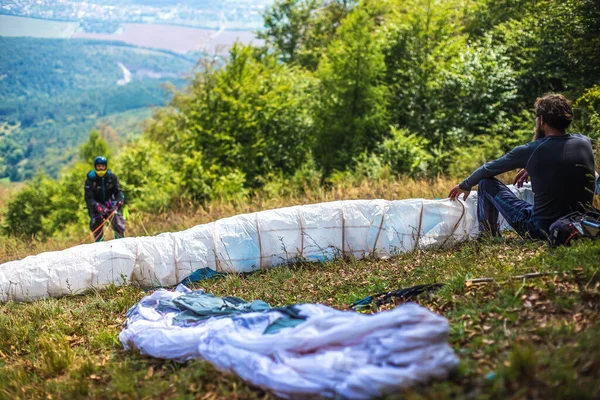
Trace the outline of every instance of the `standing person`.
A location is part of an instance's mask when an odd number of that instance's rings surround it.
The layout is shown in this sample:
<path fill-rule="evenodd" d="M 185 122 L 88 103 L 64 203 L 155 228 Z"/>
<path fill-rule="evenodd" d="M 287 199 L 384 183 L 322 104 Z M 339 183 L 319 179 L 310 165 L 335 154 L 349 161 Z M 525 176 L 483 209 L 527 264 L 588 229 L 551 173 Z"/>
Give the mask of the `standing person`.
<path fill-rule="evenodd" d="M 499 213 L 503 215 L 507 222 L 522 236 L 528 235 L 538 239 L 546 239 L 550 225 L 558 219 L 575 211 L 583 211 L 591 207 L 594 195 L 595 173 L 594 156 L 590 139 L 580 134 L 565 134 L 574 117 L 570 103 L 563 95 L 548 93 L 537 99 L 535 104 L 536 124 L 534 141 L 515 148 L 501 158 L 487 163 L 479 168 L 470 176 L 450 190 L 449 197 L 454 200 L 462 193 L 466 199 L 474 185 L 478 185 L 478 215 L 480 232 L 493 236 L 499 235 L 498 222 Z M 517 168 L 522 168 L 515 179 L 515 183 L 519 186 L 530 177 L 534 198 L 534 206 L 521 200 L 494 176 Z"/>
<path fill-rule="evenodd" d="M 84 196 L 90 218 L 90 228 L 94 234 L 95 242 L 103 241 L 104 227 L 99 228 L 104 222 L 108 218 L 112 215 L 111 225 L 116 239 L 124 237 L 125 225 L 124 219 L 117 209 L 124 204 L 124 199 L 117 176 L 110 171 L 107 167 L 107 159 L 103 156 L 99 156 L 94 159 L 94 169 L 88 172 L 84 187 Z"/>

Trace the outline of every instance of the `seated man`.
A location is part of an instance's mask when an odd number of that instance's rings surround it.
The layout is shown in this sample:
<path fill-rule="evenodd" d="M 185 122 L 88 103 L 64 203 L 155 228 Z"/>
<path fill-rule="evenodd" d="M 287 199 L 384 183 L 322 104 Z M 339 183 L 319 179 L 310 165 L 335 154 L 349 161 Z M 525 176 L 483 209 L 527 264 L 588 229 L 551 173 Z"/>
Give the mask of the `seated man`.
<path fill-rule="evenodd" d="M 118 208 L 124 203 L 124 199 L 117 176 L 107 169 L 107 159 L 102 156 L 97 156 L 94 161 L 94 169 L 88 172 L 84 187 L 84 197 L 90 218 L 90 228 L 94 234 L 95 242 L 103 241 L 104 227 L 101 226 L 107 218 L 112 217 L 111 223 L 115 238 L 120 238 L 124 237 L 125 224 L 123 216 L 118 212 Z"/>
<path fill-rule="evenodd" d="M 564 96 L 559 94 L 546 94 L 535 101 L 536 120 L 535 140 L 529 143 L 515 148 L 501 158 L 487 163 L 479 168 L 470 176 L 450 191 L 449 197 L 455 201 L 462 192 L 466 200 L 473 186 L 478 185 L 478 215 L 480 232 L 495 236 L 499 235 L 498 220 L 498 213 L 501 213 L 508 223 L 522 236 L 528 235 L 533 238 L 546 239 L 549 226 L 559 218 L 575 211 L 582 211 L 591 206 L 594 194 L 594 156 L 590 140 L 583 135 L 564 133 L 573 119 L 573 112 L 570 104 Z M 517 168 L 522 168 L 514 182 L 519 183 L 529 176 L 534 194 L 534 206 L 518 199 L 502 182 L 492 177 Z"/>

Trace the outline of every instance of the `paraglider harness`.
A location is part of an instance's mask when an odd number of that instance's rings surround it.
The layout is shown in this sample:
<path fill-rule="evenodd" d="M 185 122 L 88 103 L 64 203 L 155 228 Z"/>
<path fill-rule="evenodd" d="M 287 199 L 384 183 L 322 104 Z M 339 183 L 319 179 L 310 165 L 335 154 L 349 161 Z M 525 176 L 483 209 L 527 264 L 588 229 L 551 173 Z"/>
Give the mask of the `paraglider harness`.
<path fill-rule="evenodd" d="M 551 247 L 555 247 L 561 245 L 568 245 L 577 239 L 586 238 L 590 238 L 595 239 L 600 238 L 600 210 L 593 209 L 585 212 L 575 212 L 560 218 L 551 225 L 549 229 L 549 233 L 548 242 Z"/>

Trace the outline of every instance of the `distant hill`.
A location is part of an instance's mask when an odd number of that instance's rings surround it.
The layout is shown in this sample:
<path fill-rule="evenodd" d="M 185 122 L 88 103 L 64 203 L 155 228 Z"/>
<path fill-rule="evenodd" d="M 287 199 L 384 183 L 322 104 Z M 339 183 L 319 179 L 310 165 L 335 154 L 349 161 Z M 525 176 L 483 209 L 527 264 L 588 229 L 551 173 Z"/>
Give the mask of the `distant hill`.
<path fill-rule="evenodd" d="M 195 60 L 178 54 L 125 46 L 121 43 L 103 41 L 0 37 L 0 167 L 0 178 L 9 177 L 11 181 L 19 181 L 31 178 L 40 167 L 52 176 L 73 157 L 77 145 L 86 138 L 91 128 L 106 123 L 110 124 L 118 137 L 124 138 L 139 131 L 139 122 L 151 115 L 148 106 L 163 106 L 170 96 L 163 86 L 167 81 L 180 88 L 194 68 Z"/>

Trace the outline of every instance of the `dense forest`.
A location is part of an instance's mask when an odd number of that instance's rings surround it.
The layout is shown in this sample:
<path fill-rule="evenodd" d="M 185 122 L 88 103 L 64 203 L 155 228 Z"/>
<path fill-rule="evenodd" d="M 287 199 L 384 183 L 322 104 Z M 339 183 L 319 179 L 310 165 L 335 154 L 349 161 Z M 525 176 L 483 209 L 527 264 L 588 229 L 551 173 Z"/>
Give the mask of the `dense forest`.
<path fill-rule="evenodd" d="M 600 3 L 595 0 L 362 0 L 279 0 L 264 14 L 265 29 L 259 33 L 265 44 L 260 48 L 235 45 L 225 66 L 204 63 L 186 88 L 176 93 L 169 104 L 155 113 L 142 136 L 108 161 L 122 181 L 130 208 L 146 211 L 165 210 L 183 202 L 197 204 L 216 198 L 239 199 L 264 191 L 277 194 L 347 180 L 393 176 L 460 176 L 515 146 L 531 140 L 534 125 L 533 104 L 544 92 L 561 92 L 574 102 L 578 117 L 571 130 L 583 133 L 596 140 L 600 137 Z M 94 132 L 82 149 L 79 164 L 65 168 L 56 182 L 42 174 L 10 200 L 3 224 L 4 234 L 46 237 L 85 216 L 81 199 L 81 181 L 91 155 L 111 148 L 110 138 Z M 99 96 L 105 107 L 111 107 L 105 96 Z M 23 203 L 36 212 L 24 213 Z M 44 193 L 43 205 L 35 193 Z M 71 207 L 68 213 L 54 211 Z"/>
<path fill-rule="evenodd" d="M 42 168 L 52 176 L 56 177 L 61 167 L 69 163 L 76 151 L 76 146 L 85 140 L 91 128 L 108 116 L 151 106 L 163 106 L 171 95 L 163 86 L 167 81 L 182 87 L 195 62 L 178 55 L 133 48 L 118 43 L 76 40 L 17 38 L 0 37 L 0 51 L 3 55 L 0 61 L 0 178 L 9 177 L 13 182 L 32 178 L 36 171 Z M 130 83 L 118 85 L 118 81 L 124 78 L 119 62 L 132 73 Z"/>

